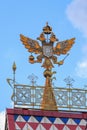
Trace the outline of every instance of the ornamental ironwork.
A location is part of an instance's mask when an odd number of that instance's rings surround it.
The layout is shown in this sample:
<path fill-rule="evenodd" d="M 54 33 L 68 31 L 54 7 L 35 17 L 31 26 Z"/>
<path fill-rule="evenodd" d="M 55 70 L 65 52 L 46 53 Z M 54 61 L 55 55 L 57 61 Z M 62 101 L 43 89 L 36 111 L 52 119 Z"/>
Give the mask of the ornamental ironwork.
<path fill-rule="evenodd" d="M 74 111 L 72 110 L 81 111 L 87 111 L 87 90 L 74 88 L 69 88 L 55 87 L 53 90 L 55 97 L 57 105 L 59 110 L 69 110 Z M 34 108 L 37 109 L 41 109 L 41 104 L 43 96 L 44 88 L 46 86 L 34 86 L 19 84 L 15 84 L 14 86 L 14 90 L 11 98 L 14 103 L 14 107 L 31 108 L 29 109 L 33 108 L 32 109 Z"/>

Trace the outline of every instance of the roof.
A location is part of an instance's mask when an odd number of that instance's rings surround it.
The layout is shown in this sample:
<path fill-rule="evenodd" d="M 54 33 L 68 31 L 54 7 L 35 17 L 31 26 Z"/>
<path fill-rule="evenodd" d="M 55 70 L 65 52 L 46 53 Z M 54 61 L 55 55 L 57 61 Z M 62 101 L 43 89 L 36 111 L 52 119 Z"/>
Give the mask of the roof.
<path fill-rule="evenodd" d="M 72 112 L 66 111 L 68 112 L 62 111 L 52 111 L 40 110 L 36 110 L 20 109 L 15 108 L 13 109 L 7 109 L 6 112 L 6 119 L 5 130 L 39 130 L 41 129 L 46 130 L 50 130 L 48 129 L 53 130 L 53 129 L 56 130 L 63 130 L 63 128 L 69 129 L 72 130 L 78 128 L 80 128 L 82 130 L 86 128 L 86 125 L 87 113 L 81 112 Z"/>

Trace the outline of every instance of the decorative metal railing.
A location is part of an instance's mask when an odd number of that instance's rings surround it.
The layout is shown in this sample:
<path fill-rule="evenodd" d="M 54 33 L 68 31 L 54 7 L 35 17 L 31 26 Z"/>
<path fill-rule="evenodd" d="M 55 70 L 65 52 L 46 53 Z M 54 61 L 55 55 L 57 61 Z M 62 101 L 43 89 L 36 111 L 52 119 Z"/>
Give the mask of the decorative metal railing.
<path fill-rule="evenodd" d="M 56 101 L 58 108 L 58 110 L 69 110 L 73 111 L 71 110 L 83 111 L 87 111 L 87 90 L 82 89 L 70 88 L 71 87 L 67 88 L 56 87 L 53 89 Z M 14 84 L 13 94 L 11 98 L 14 103 L 14 107 L 32 108 L 40 109 L 40 106 L 42 99 L 44 88 L 43 86 L 34 86 L 24 85 L 18 84 Z"/>

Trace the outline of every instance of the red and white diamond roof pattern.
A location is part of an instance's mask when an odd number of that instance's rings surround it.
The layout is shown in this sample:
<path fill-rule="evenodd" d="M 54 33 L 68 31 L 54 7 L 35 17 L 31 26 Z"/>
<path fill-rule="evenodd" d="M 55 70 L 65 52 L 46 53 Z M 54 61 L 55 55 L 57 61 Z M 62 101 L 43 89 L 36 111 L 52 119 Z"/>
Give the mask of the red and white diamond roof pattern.
<path fill-rule="evenodd" d="M 66 112 L 50 111 L 35 110 L 31 110 L 15 109 L 7 109 L 7 113 L 6 118 L 7 118 L 8 130 L 86 130 L 87 118 L 87 113 L 86 113 Z"/>
<path fill-rule="evenodd" d="M 42 117 L 42 120 L 41 121 L 37 121 L 37 116 L 35 117 L 31 116 L 29 120 L 26 122 L 26 119 L 25 122 L 22 116 L 19 116 L 16 121 L 15 124 L 16 129 L 20 129 L 21 130 L 21 129 L 26 130 L 28 129 L 33 130 L 84 130 L 86 125 L 86 120 L 80 119 L 82 120 L 79 120 L 80 122 L 78 123 L 80 124 L 76 123 L 75 119 L 71 119 L 67 118 L 67 122 L 65 124 L 64 117 L 62 118 L 53 118 L 55 119 L 53 123 L 53 120 L 52 123 L 49 119 L 49 117 Z M 39 115 L 38 118 L 39 120 Z M 78 122 L 78 118 L 77 121 Z"/>

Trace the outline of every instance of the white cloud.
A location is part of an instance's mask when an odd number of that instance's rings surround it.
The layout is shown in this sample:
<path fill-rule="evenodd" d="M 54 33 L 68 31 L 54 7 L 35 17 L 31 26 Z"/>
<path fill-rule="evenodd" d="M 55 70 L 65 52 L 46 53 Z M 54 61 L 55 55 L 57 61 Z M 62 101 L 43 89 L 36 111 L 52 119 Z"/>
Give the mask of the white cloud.
<path fill-rule="evenodd" d="M 72 1 L 67 7 L 66 13 L 69 19 L 75 27 L 81 31 L 86 38 L 87 38 L 87 0 L 72 0 Z M 76 70 L 76 74 L 81 77 L 83 78 L 87 78 L 87 44 L 84 44 L 82 50 L 82 60 L 81 60 L 77 63 Z"/>
<path fill-rule="evenodd" d="M 86 36 L 87 38 L 87 0 L 72 0 L 72 1 L 68 6 L 66 12 L 69 19 L 73 24 L 73 25 L 81 31 L 83 32 L 84 36 Z"/>
<path fill-rule="evenodd" d="M 76 73 L 79 77 L 83 78 L 87 78 L 87 44 L 84 44 L 82 48 L 82 52 L 83 56 L 81 61 L 77 63 L 76 69 Z"/>
<path fill-rule="evenodd" d="M 82 60 L 77 63 L 76 69 L 76 73 L 79 77 L 83 78 L 87 78 L 87 44 L 85 44 L 82 49 L 82 53 L 83 55 Z"/>
<path fill-rule="evenodd" d="M 87 60 L 84 60 L 82 61 L 77 64 L 76 71 L 77 75 L 82 78 L 87 78 Z"/>
<path fill-rule="evenodd" d="M 4 130 L 5 124 L 5 112 L 3 111 L 4 112 L 0 112 L 0 130 Z"/>

